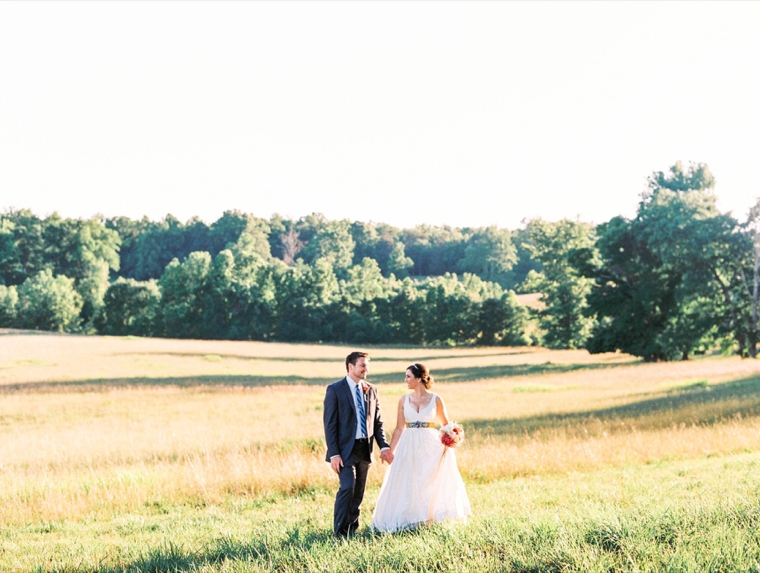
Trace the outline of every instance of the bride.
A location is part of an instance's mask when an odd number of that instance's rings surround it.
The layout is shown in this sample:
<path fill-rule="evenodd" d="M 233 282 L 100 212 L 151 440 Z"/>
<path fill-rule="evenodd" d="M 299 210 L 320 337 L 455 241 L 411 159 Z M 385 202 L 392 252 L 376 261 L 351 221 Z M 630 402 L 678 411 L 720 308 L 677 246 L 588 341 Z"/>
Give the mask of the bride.
<path fill-rule="evenodd" d="M 465 521 L 471 510 L 464 484 L 458 469 L 454 450 L 443 446 L 434 422 L 444 425 L 450 422 L 442 398 L 429 391 L 433 381 L 427 368 L 423 364 L 415 363 L 408 367 L 405 379 L 407 386 L 412 392 L 401 397 L 398 404 L 398 416 L 390 447 L 394 455 L 393 462 L 386 472 L 375 509 L 372 522 L 372 528 L 388 532 L 451 519 Z"/>

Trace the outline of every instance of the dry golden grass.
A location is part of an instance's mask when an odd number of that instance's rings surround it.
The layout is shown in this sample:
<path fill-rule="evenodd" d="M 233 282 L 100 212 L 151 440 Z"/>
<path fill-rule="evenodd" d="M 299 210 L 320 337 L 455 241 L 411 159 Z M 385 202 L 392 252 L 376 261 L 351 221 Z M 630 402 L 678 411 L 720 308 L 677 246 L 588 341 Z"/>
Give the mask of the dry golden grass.
<path fill-rule="evenodd" d="M 519 303 L 524 306 L 537 310 L 543 310 L 546 306 L 544 302 L 540 300 L 542 293 L 526 293 L 524 294 L 517 294 L 516 297 Z"/>
<path fill-rule="evenodd" d="M 324 460 L 321 416 L 324 385 L 344 375 L 343 359 L 351 348 L 331 345 L 296 345 L 219 341 L 184 341 L 22 334 L 0 331 L 0 520 L 11 523 L 114 514 L 154 504 L 182 502 L 212 503 L 237 494 L 257 496 L 335 487 L 335 479 Z M 691 458 L 760 449 L 760 362 L 720 357 L 668 364 L 646 364 L 622 354 L 591 356 L 583 351 L 552 351 L 536 348 L 450 349 L 373 348 L 370 378 L 380 386 L 382 405 L 392 431 L 394 404 L 404 391 L 403 372 L 410 361 L 425 361 L 438 381 L 434 389 L 445 399 L 451 416 L 465 425 L 468 440 L 458 452 L 461 469 L 467 480 L 485 482 L 500 478 L 556 472 L 580 471 L 673 458 Z M 373 486 L 383 478 L 381 470 L 370 472 Z"/>

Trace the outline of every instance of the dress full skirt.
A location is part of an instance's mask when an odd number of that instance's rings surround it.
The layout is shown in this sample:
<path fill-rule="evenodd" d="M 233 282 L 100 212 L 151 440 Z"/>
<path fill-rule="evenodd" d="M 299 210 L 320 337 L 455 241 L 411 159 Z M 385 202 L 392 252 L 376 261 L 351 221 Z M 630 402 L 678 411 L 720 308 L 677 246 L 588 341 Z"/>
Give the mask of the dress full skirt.
<path fill-rule="evenodd" d="M 471 510 L 464 483 L 459 472 L 454 449 L 443 447 L 437 428 L 406 428 L 402 434 L 396 449 L 393 462 L 386 472 L 373 516 L 372 527 L 379 530 L 389 532 L 410 528 L 423 524 L 453 520 L 465 521 Z M 409 404 L 408 395 L 405 401 L 404 411 L 407 422 L 431 422 L 435 420 L 435 403 L 437 398 L 435 394 L 430 404 L 417 413 Z"/>

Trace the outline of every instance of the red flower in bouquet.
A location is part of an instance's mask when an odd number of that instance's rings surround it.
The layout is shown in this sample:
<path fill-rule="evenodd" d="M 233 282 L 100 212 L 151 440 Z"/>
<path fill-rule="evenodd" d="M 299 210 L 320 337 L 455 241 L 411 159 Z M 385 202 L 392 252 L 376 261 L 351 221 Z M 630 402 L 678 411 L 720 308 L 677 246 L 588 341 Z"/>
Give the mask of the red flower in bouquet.
<path fill-rule="evenodd" d="M 458 447 L 460 443 L 464 440 L 464 431 L 461 425 L 452 422 L 440 428 L 441 443 L 446 447 Z"/>

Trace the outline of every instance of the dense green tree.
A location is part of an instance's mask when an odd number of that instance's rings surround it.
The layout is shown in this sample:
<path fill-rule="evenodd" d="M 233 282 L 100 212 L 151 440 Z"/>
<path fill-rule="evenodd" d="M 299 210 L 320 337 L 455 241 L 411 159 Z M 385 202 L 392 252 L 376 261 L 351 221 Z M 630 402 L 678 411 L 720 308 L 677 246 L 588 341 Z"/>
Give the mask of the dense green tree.
<path fill-rule="evenodd" d="M 237 210 L 225 211 L 219 219 L 209 226 L 209 244 L 201 245 L 195 250 L 208 252 L 214 257 L 223 250 L 228 248 L 239 241 L 244 232 L 255 234 L 254 242 L 260 241 L 263 233 L 263 240 L 268 241 L 269 224 L 265 221 Z M 269 247 L 258 245 L 256 249 L 269 254 Z M 260 229 L 261 233 L 257 233 Z"/>
<path fill-rule="evenodd" d="M 484 301 L 493 300 L 501 301 L 504 293 L 498 284 L 485 281 L 472 274 L 464 274 L 461 278 L 454 274 L 447 274 L 441 277 L 432 277 L 417 284 L 418 295 L 410 297 L 406 292 L 400 300 L 405 303 L 407 298 L 411 298 L 415 303 L 416 316 L 414 316 L 417 343 L 455 345 L 497 342 L 501 337 L 484 335 L 483 330 L 495 325 L 484 321 L 483 309 Z M 514 299 L 504 299 L 506 304 Z M 505 328 L 499 328 L 497 332 L 501 333 Z M 514 315 L 515 320 L 519 321 L 520 317 Z"/>
<path fill-rule="evenodd" d="M 16 324 L 19 328 L 65 332 L 77 331 L 80 323 L 79 317 L 82 306 L 82 298 L 74 287 L 74 280 L 64 276 L 54 277 L 50 270 L 46 269 L 29 278 L 17 288 L 18 300 L 18 311 Z"/>
<path fill-rule="evenodd" d="M 389 274 L 392 273 L 397 277 L 402 279 L 409 276 L 409 269 L 414 268 L 414 261 L 405 255 L 405 251 L 404 244 L 400 242 L 396 242 L 393 246 L 389 255 L 386 267 Z"/>
<path fill-rule="evenodd" d="M 30 210 L 10 210 L 2 215 L 2 221 L 0 237 L 0 271 L 5 285 L 18 285 L 22 283 L 28 278 L 47 267 L 45 263 L 45 256 L 46 244 L 43 236 L 44 230 L 43 220 L 37 217 Z"/>
<path fill-rule="evenodd" d="M 54 274 L 63 275 L 73 279 L 75 286 L 83 301 L 81 321 L 85 324 L 89 322 L 102 304 L 103 297 L 108 287 L 109 271 L 119 271 L 120 260 L 119 256 L 120 238 L 116 231 L 106 228 L 103 221 L 99 219 L 82 220 L 61 218 L 56 213 L 45 219 L 44 236 L 47 247 L 45 260 L 48 266 Z"/>
<path fill-rule="evenodd" d="M 394 343 L 398 340 L 394 329 L 393 316 L 393 301 L 389 298 L 379 298 L 363 301 L 358 305 L 347 308 L 348 312 L 342 316 L 338 314 L 344 320 L 345 327 L 336 329 L 338 333 L 345 333 L 338 340 L 342 342 L 353 343 L 369 343 L 380 344 Z M 345 310 L 345 306 L 340 309 Z"/>
<path fill-rule="evenodd" d="M 103 305 L 99 308 L 94 322 L 97 329 L 101 334 L 121 336 L 129 335 L 144 336 L 152 336 L 158 333 L 154 330 L 159 326 L 161 293 L 156 282 L 152 280 L 143 282 L 132 279 L 119 278 L 109 286 L 104 296 Z"/>
<path fill-rule="evenodd" d="M 630 221 L 619 217 L 600 227 L 598 247 L 600 258 L 594 291 L 589 297 L 590 309 L 601 319 L 588 346 L 593 353 L 620 349 L 653 361 L 687 357 L 693 352 L 703 350 L 707 342 L 721 336 L 737 335 L 742 345 L 742 304 L 738 297 L 742 252 L 747 250 L 741 235 L 737 233 L 737 222 L 717 209 L 712 191 L 715 181 L 705 164 L 692 164 L 686 169 L 677 162 L 668 173 L 656 172 L 649 179 L 649 189 L 643 194 L 636 218 Z"/>
<path fill-rule="evenodd" d="M 650 193 L 655 193 L 659 190 L 665 189 L 677 192 L 684 191 L 706 191 L 714 188 L 716 182 L 714 177 L 705 163 L 695 163 L 691 162 L 687 168 L 684 167 L 681 161 L 676 161 L 667 172 L 657 171 L 652 174 L 648 180 L 648 186 Z M 644 193 L 644 201 L 646 202 L 649 196 L 649 193 Z"/>
<path fill-rule="evenodd" d="M 681 279 L 680 274 L 668 269 L 663 269 L 657 256 L 635 230 L 632 222 L 622 217 L 616 217 L 597 228 L 599 238 L 597 245 L 601 262 L 596 270 L 590 271 L 593 265 L 588 256 L 584 262 L 585 276 L 596 276 L 595 288 L 588 294 L 589 309 L 600 319 L 586 347 L 593 353 L 622 350 L 649 360 L 661 360 L 667 357 L 658 339 L 659 335 L 666 327 L 677 306 L 675 290 Z"/>
<path fill-rule="evenodd" d="M 194 252 L 189 254 L 185 261 L 181 263 L 176 259 L 172 260 L 158 282 L 161 292 L 161 310 L 162 326 L 161 330 L 164 336 L 179 338 L 202 338 L 205 327 L 203 323 L 204 314 L 203 301 L 208 277 L 211 267 L 211 258 L 208 252 Z"/>
<path fill-rule="evenodd" d="M 512 242 L 510 232 L 505 229 L 498 229 L 495 225 L 482 229 L 475 230 L 469 238 L 464 253 L 464 258 L 460 261 L 458 266 L 460 271 L 472 273 L 485 280 L 501 283 L 517 261 L 516 250 Z"/>
<path fill-rule="evenodd" d="M 98 218 L 88 220 L 74 219 L 65 219 L 55 213 L 42 220 L 27 211 L 9 211 L 0 218 L 0 273 L 4 284 L 18 284 L 42 270 L 49 270 L 55 275 L 64 275 L 75 280 L 75 287 L 83 299 L 81 321 L 84 325 L 88 324 L 100 304 L 108 282 L 109 269 L 117 270 L 119 266 L 119 252 L 120 238 L 116 232 L 104 226 L 104 221 Z"/>
<path fill-rule="evenodd" d="M 270 230 L 268 223 L 264 220 L 255 218 L 251 216 L 246 227 L 240 234 L 235 242 L 228 243 L 224 248 L 231 249 L 240 254 L 245 253 L 258 259 L 268 261 L 271 257 L 271 251 L 268 237 Z"/>
<path fill-rule="evenodd" d="M 108 219 L 105 222 L 105 227 L 118 233 L 121 244 L 119 252 L 120 257 L 119 276 L 134 278 L 136 276 L 142 274 L 142 270 L 138 268 L 138 249 L 142 247 L 142 234 L 150 232 L 154 224 L 146 216 L 139 220 L 133 220 L 127 217 L 121 216 Z"/>
<path fill-rule="evenodd" d="M 551 348 L 582 348 L 590 334 L 594 320 L 586 314 L 586 297 L 590 290 L 591 280 L 581 274 L 573 263 L 577 252 L 592 249 L 596 237 L 590 224 L 565 219 L 555 223 L 536 219 L 529 222 L 527 227 L 531 241 L 530 248 L 534 256 L 542 265 L 542 271 L 530 271 L 526 279 L 524 288 L 529 291 L 542 293 L 541 299 L 546 307 L 539 312 L 539 321 L 544 334 L 544 344 Z"/>
<path fill-rule="evenodd" d="M 355 244 L 350 232 L 350 225 L 348 221 L 326 221 L 317 231 L 304 250 L 305 259 L 309 261 L 323 260 L 337 272 L 341 274 L 352 265 Z"/>
<path fill-rule="evenodd" d="M 522 346 L 530 344 L 530 340 L 526 333 L 529 316 L 526 308 L 519 304 L 514 292 L 510 291 L 505 293 L 499 298 L 488 298 L 482 301 L 479 311 L 478 324 L 480 332 L 479 344 L 490 346 L 496 345 L 511 346 Z"/>
<path fill-rule="evenodd" d="M 350 231 L 355 243 L 354 254 L 354 260 L 361 260 L 365 258 L 370 258 L 376 261 L 382 270 L 383 274 L 387 276 L 392 272 L 400 276 L 398 272 L 403 273 L 412 265 L 409 258 L 403 255 L 403 245 L 401 245 L 401 257 L 399 257 L 398 247 L 399 241 L 399 230 L 389 225 L 371 223 L 355 222 L 350 225 Z"/>
<path fill-rule="evenodd" d="M 429 340 L 427 332 L 430 321 L 436 318 L 429 316 L 427 312 L 425 292 L 420 290 L 415 282 L 409 278 L 405 278 L 401 284 L 397 293 L 392 300 L 392 314 L 389 322 L 394 332 L 393 342 L 418 345 L 423 344 Z"/>
<path fill-rule="evenodd" d="M 24 277 L 24 271 L 19 256 L 15 241 L 14 232 L 15 224 L 10 220 L 5 217 L 0 217 L 0 284 L 8 284 L 12 285 L 18 283 L 20 278 Z"/>
<path fill-rule="evenodd" d="M 354 242 L 354 257 L 358 260 L 362 260 L 369 257 L 379 263 L 377 252 L 380 241 L 380 235 L 375 224 L 356 221 L 350 224 L 349 228 L 349 232 Z"/>
<path fill-rule="evenodd" d="M 414 266 L 409 273 L 416 276 L 441 276 L 448 272 L 457 271 L 457 265 L 464 257 L 464 253 L 467 245 L 465 236 L 461 230 L 447 226 L 437 227 L 423 225 L 410 229 L 405 229 L 400 233 L 400 237 L 405 247 L 405 253 L 414 261 Z"/>
<path fill-rule="evenodd" d="M 344 299 L 353 304 L 361 304 L 362 302 L 380 298 L 386 298 L 389 296 L 391 287 L 388 280 L 384 278 L 379 266 L 375 260 L 370 258 L 364 258 L 361 263 L 350 268 L 347 274 L 347 279 L 340 281 L 341 289 Z"/>
<path fill-rule="evenodd" d="M 254 259 L 248 254 L 244 256 L 236 255 L 230 250 L 224 250 L 215 257 L 208 274 L 202 296 L 202 321 L 204 325 L 203 337 L 212 339 L 267 340 L 271 335 L 273 328 L 274 298 L 272 269 L 260 255 L 258 259 Z"/>
<path fill-rule="evenodd" d="M 17 290 L 16 286 L 10 286 L 0 285 L 0 327 L 9 328 L 15 326 L 17 314 L 18 298 Z"/>
<path fill-rule="evenodd" d="M 525 280 L 531 270 L 541 272 L 541 263 L 533 257 L 531 246 L 532 245 L 528 227 L 515 230 L 512 235 L 512 242 L 515 247 L 515 252 L 516 262 L 500 283 L 505 288 L 516 290 L 516 292 L 525 292 L 523 288 Z"/>
<path fill-rule="evenodd" d="M 312 214 L 302 217 L 295 223 L 295 227 L 299 234 L 300 241 L 303 241 L 304 245 L 308 245 L 321 229 L 329 222 L 325 216 L 321 213 L 312 213 Z M 313 257 L 309 259 L 305 254 L 304 258 L 309 262 L 312 262 Z"/>
<path fill-rule="evenodd" d="M 324 259 L 319 259 L 312 265 L 307 265 L 301 261 L 281 274 L 277 286 L 277 313 L 275 335 L 278 339 L 288 341 L 305 341 L 336 340 L 341 334 L 333 330 L 331 321 L 326 320 L 329 308 L 339 300 L 340 290 L 338 280 L 329 261 Z"/>
<path fill-rule="evenodd" d="M 162 275 L 167 265 L 174 259 L 182 261 L 193 252 L 209 252 L 214 255 L 227 245 L 222 242 L 237 239 L 234 235 L 236 225 L 242 225 L 234 211 L 222 217 L 221 222 L 215 231 L 199 219 L 194 218 L 184 224 L 170 214 L 162 220 L 157 222 L 142 220 L 139 225 L 131 225 L 121 219 L 109 221 L 109 225 L 120 233 L 127 246 L 122 256 L 123 268 L 122 276 L 141 280 L 156 279 Z"/>

